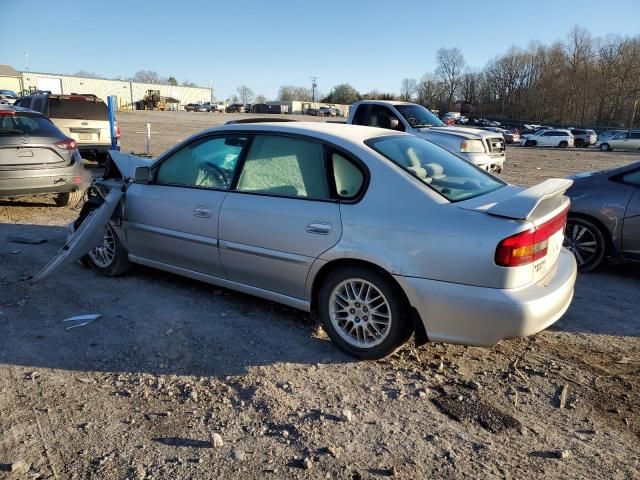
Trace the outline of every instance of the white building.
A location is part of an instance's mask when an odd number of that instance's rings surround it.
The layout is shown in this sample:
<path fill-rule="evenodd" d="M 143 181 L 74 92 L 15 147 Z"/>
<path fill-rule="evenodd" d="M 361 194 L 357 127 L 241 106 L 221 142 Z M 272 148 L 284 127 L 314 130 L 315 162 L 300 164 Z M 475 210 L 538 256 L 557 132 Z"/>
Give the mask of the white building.
<path fill-rule="evenodd" d="M 213 93 L 209 88 L 163 85 L 132 82 L 128 81 L 81 77 L 69 75 L 34 72 L 19 72 L 7 65 L 0 65 L 0 88 L 13 90 L 20 94 L 24 94 L 37 90 L 43 90 L 58 94 L 94 94 L 106 102 L 107 96 L 113 95 L 117 97 L 117 103 L 120 109 L 134 108 L 135 103 L 143 99 L 149 90 L 159 90 L 161 96 L 173 98 L 179 100 L 181 106 L 191 103 L 201 103 L 210 101 Z"/>

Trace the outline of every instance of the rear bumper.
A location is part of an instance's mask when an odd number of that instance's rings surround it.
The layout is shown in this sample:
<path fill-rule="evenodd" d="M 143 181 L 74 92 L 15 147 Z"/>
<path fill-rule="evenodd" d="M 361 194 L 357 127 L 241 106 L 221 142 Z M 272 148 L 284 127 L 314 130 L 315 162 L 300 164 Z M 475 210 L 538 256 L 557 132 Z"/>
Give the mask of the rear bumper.
<path fill-rule="evenodd" d="M 554 269 L 538 283 L 517 289 L 495 289 L 463 285 L 417 278 L 397 276 L 395 278 L 404 290 L 411 304 L 419 313 L 430 341 L 434 341 L 481 346 L 491 346 L 503 339 L 529 336 L 545 329 L 557 321 L 566 311 L 572 301 L 577 271 L 576 263 L 572 254 L 563 248 Z"/>
<path fill-rule="evenodd" d="M 110 143 L 104 144 L 88 144 L 78 143 L 77 147 L 83 157 L 86 155 L 93 155 L 102 154 L 106 155 L 109 150 L 113 150 Z M 120 146 L 116 144 L 115 150 L 120 150 Z"/>
<path fill-rule="evenodd" d="M 0 197 L 9 197 L 25 195 L 33 195 L 55 193 L 64 193 L 84 188 L 85 182 L 83 165 L 78 163 L 70 167 L 33 170 L 7 171 L 0 171 Z"/>

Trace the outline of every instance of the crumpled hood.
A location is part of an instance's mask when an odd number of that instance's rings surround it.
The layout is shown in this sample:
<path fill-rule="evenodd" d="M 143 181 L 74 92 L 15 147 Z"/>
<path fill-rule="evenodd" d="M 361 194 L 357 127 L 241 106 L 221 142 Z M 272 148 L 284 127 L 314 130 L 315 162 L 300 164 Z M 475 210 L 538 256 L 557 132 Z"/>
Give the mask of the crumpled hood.
<path fill-rule="evenodd" d="M 134 170 L 139 166 L 148 166 L 153 163 L 153 159 L 145 159 L 132 154 L 128 154 L 115 150 L 109 150 L 109 154 L 111 158 L 124 178 L 132 178 Z"/>

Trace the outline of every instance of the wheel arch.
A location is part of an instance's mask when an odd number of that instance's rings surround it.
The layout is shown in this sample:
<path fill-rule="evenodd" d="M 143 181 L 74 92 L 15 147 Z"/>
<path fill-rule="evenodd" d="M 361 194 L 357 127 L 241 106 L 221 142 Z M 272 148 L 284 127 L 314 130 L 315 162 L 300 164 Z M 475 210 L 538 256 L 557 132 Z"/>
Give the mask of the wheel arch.
<path fill-rule="evenodd" d="M 408 298 L 406 293 L 402 287 L 388 270 L 373 262 L 367 260 L 352 258 L 340 258 L 329 261 L 320 268 L 311 280 L 310 293 L 310 311 L 318 311 L 318 298 L 320 289 L 324 281 L 330 273 L 341 268 L 352 267 L 359 267 L 371 270 L 380 274 L 391 281 L 396 287 L 402 298 L 404 304 L 411 319 L 416 344 L 421 345 L 427 342 L 428 338 L 424 323 L 415 307 L 411 303 Z"/>
<path fill-rule="evenodd" d="M 611 233 L 604 223 L 596 217 L 585 213 L 579 212 L 571 212 L 570 210 L 568 217 L 569 219 L 573 218 L 577 218 L 586 220 L 591 222 L 598 228 L 599 228 L 605 239 L 606 244 L 605 249 L 605 255 L 610 255 L 616 251 L 615 246 L 612 238 Z"/>

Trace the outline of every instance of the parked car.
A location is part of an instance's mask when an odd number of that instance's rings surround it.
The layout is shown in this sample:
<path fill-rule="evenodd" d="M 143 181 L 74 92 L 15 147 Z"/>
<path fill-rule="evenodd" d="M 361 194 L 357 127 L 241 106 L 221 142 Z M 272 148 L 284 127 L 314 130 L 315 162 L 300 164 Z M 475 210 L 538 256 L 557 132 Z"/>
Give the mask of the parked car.
<path fill-rule="evenodd" d="M 185 105 L 185 111 L 189 112 L 193 112 L 198 111 L 199 105 L 194 103 L 189 103 Z"/>
<path fill-rule="evenodd" d="M 640 162 L 636 162 L 618 168 L 596 172 L 584 173 L 571 177 L 574 183 L 566 194 L 572 199 L 565 235 L 565 246 L 575 255 L 579 269 L 585 272 L 598 268 L 607 258 L 630 261 L 640 261 Z"/>
<path fill-rule="evenodd" d="M 57 206 L 75 205 L 82 197 L 84 190 L 84 170 L 76 142 L 68 137 L 45 116 L 37 112 L 16 106 L 0 105 L 0 197 L 18 197 L 26 195 L 52 195 Z"/>
<path fill-rule="evenodd" d="M 325 107 L 320 107 L 318 110 L 318 116 L 332 117 L 336 117 L 336 113 L 335 108 L 323 106 Z"/>
<path fill-rule="evenodd" d="M 616 135 L 620 133 L 624 133 L 628 130 L 617 129 L 615 130 L 609 130 L 604 132 L 597 135 L 597 138 L 596 145 L 604 142 Z"/>
<path fill-rule="evenodd" d="M 319 114 L 318 109 L 312 108 L 308 108 L 305 112 L 306 115 L 314 116 L 318 116 Z"/>
<path fill-rule="evenodd" d="M 355 102 L 350 109 L 347 124 L 372 126 L 410 133 L 433 142 L 461 156 L 472 163 L 488 171 L 499 173 L 503 170 L 505 159 L 505 142 L 501 135 L 473 128 L 446 126 L 432 113 L 421 105 L 405 102 L 373 100 Z"/>
<path fill-rule="evenodd" d="M 462 115 L 455 119 L 455 123 L 458 124 L 466 124 L 470 121 L 469 120 L 466 116 L 462 116 Z"/>
<path fill-rule="evenodd" d="M 483 130 L 493 132 L 502 135 L 503 138 L 506 144 L 512 144 L 515 142 L 519 142 L 520 138 L 519 134 L 515 132 L 512 132 L 503 128 L 497 127 L 475 127 Z"/>
<path fill-rule="evenodd" d="M 597 141 L 597 136 L 595 131 L 587 129 L 568 129 L 574 137 L 574 145 L 577 147 L 588 147 L 591 145 L 595 145 Z"/>
<path fill-rule="evenodd" d="M 18 98 L 18 96 L 14 91 L 5 89 L 0 89 L 0 104 L 14 104 L 15 102 Z"/>
<path fill-rule="evenodd" d="M 616 149 L 627 150 L 640 150 L 640 130 L 637 131 L 627 131 L 617 134 L 606 140 L 599 140 L 597 144 L 601 151 L 608 151 Z"/>
<path fill-rule="evenodd" d="M 44 93 L 38 93 L 23 97 L 16 101 L 16 105 L 40 112 L 51 119 L 54 124 L 68 137 L 74 139 L 83 158 L 94 159 L 103 164 L 107 158 L 107 152 L 112 149 L 111 134 L 109 122 L 109 116 L 106 104 L 99 98 L 92 94 L 76 94 L 64 95 Z M 115 129 L 116 141 L 119 142 L 120 134 L 120 128 L 116 125 Z M 115 149 L 120 149 L 119 144 L 116 144 Z"/>
<path fill-rule="evenodd" d="M 521 136 L 520 145 L 527 147 L 537 146 L 546 147 L 557 147 L 561 148 L 572 147 L 574 146 L 574 141 L 573 136 L 570 131 L 561 129 L 542 129 L 533 134 L 522 137 Z"/>
<path fill-rule="evenodd" d="M 135 262 L 248 293 L 308 311 L 317 309 L 327 332 L 338 347 L 361 359 L 377 359 L 390 354 L 416 333 L 418 343 L 429 340 L 488 346 L 504 339 L 535 334 L 560 318 L 571 303 L 576 275 L 576 259 L 561 245 L 569 200 L 563 194 L 572 181 L 554 178 L 530 189 L 511 186 L 444 149 L 417 136 L 381 129 L 314 122 L 233 124 L 206 130 L 185 140 L 151 162 L 115 151 L 105 177 L 96 181 L 87 207 L 65 249 L 32 279 L 37 282 L 61 266 L 87 253 L 86 261 L 100 274 L 114 277 L 126 271 Z"/>
<path fill-rule="evenodd" d="M 245 108 L 243 105 L 239 104 L 232 104 L 226 107 L 226 113 L 243 113 L 245 112 Z"/>

